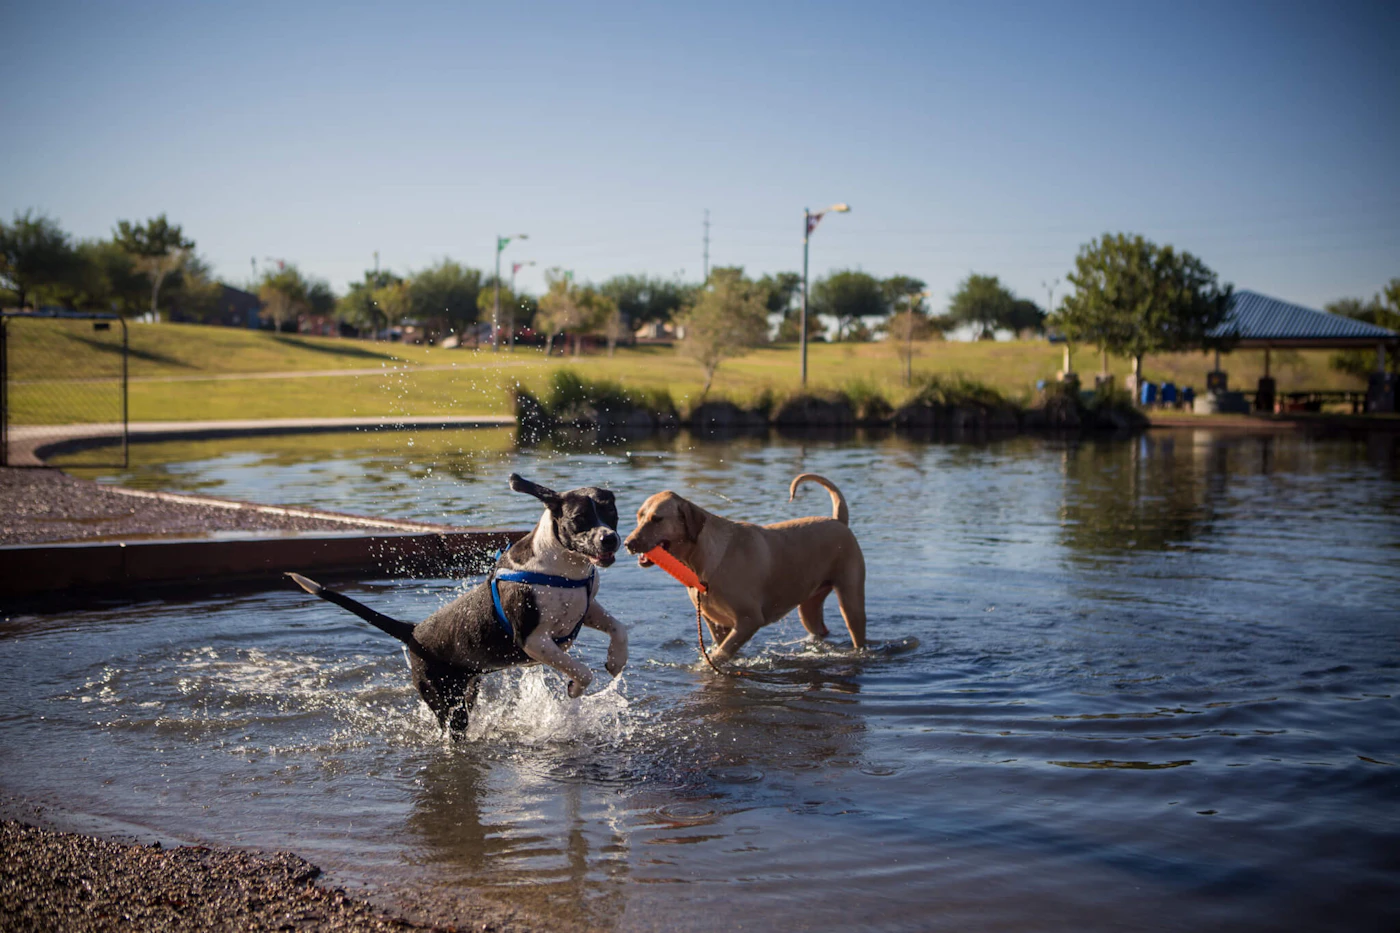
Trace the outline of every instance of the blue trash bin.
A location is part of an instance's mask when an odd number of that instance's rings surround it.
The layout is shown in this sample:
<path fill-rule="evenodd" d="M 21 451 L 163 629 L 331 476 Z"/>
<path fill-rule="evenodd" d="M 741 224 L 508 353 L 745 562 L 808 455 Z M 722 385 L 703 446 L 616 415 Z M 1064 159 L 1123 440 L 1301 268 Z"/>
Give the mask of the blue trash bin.
<path fill-rule="evenodd" d="M 1154 383 L 1145 381 L 1141 384 L 1140 391 L 1140 405 L 1147 406 L 1156 403 L 1158 386 Z"/>
<path fill-rule="evenodd" d="M 1162 385 L 1160 394 L 1161 402 L 1165 406 L 1175 406 L 1178 401 L 1178 390 L 1173 382 L 1167 382 Z"/>
<path fill-rule="evenodd" d="M 1182 402 L 1184 406 L 1190 406 L 1193 404 L 1195 396 L 1194 389 L 1190 386 L 1182 388 L 1181 395 Z"/>

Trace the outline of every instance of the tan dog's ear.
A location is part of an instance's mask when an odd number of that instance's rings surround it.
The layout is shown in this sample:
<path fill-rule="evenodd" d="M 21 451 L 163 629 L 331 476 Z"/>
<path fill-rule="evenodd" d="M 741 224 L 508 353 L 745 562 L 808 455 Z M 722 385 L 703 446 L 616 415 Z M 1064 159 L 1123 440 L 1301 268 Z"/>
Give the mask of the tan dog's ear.
<path fill-rule="evenodd" d="M 704 511 L 687 500 L 677 497 L 679 505 L 679 517 L 687 538 L 691 542 L 697 542 L 706 520 L 706 516 Z"/>

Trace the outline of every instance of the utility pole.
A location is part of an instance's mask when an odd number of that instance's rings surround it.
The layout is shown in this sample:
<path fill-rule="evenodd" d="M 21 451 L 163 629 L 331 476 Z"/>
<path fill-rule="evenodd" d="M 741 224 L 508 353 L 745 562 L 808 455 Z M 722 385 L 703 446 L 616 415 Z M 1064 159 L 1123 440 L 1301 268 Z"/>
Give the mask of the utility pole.
<path fill-rule="evenodd" d="M 851 209 L 846 203 L 837 203 L 816 214 L 804 207 L 803 258 L 802 286 L 799 328 L 800 359 L 801 387 L 805 389 L 807 378 L 807 329 L 808 307 L 808 252 L 810 236 L 826 212 L 846 213 Z"/>
<path fill-rule="evenodd" d="M 703 283 L 708 283 L 709 255 L 709 230 L 710 226 L 709 215 L 709 210 L 706 208 L 704 219 L 704 244 L 703 267 Z"/>

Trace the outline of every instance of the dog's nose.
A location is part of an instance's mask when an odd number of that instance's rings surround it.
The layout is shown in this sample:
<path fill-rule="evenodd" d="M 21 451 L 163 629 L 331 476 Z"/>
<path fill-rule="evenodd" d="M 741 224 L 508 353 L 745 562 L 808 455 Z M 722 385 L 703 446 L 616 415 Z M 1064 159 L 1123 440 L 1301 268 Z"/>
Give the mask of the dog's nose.
<path fill-rule="evenodd" d="M 620 542 L 618 535 L 614 532 L 607 532 L 602 539 L 602 546 L 605 552 L 614 552 L 618 549 Z"/>
<path fill-rule="evenodd" d="M 629 553 L 638 553 L 641 549 L 637 543 L 636 533 L 633 533 L 625 539 L 624 544 Z"/>

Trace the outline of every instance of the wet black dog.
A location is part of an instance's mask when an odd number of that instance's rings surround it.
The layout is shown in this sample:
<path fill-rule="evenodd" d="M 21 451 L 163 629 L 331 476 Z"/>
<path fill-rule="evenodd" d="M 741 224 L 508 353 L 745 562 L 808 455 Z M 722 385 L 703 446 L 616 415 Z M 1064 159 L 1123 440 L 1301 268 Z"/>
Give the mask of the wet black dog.
<path fill-rule="evenodd" d="M 593 672 L 566 652 L 583 625 L 611 636 L 605 668 L 616 677 L 628 659 L 627 630 L 595 601 L 599 583 L 595 568 L 611 566 L 620 543 L 616 530 L 618 515 L 612 491 L 588 486 L 560 494 L 511 474 L 510 489 L 541 499 L 546 507 L 534 531 L 516 542 L 500 557 L 487 580 L 416 625 L 393 619 L 296 573 L 287 574 L 305 591 L 344 607 L 407 645 L 414 685 L 441 725 L 457 735 L 465 730 L 483 673 L 538 662 L 554 667 L 568 678 L 568 694 L 580 697 L 593 680 Z"/>

